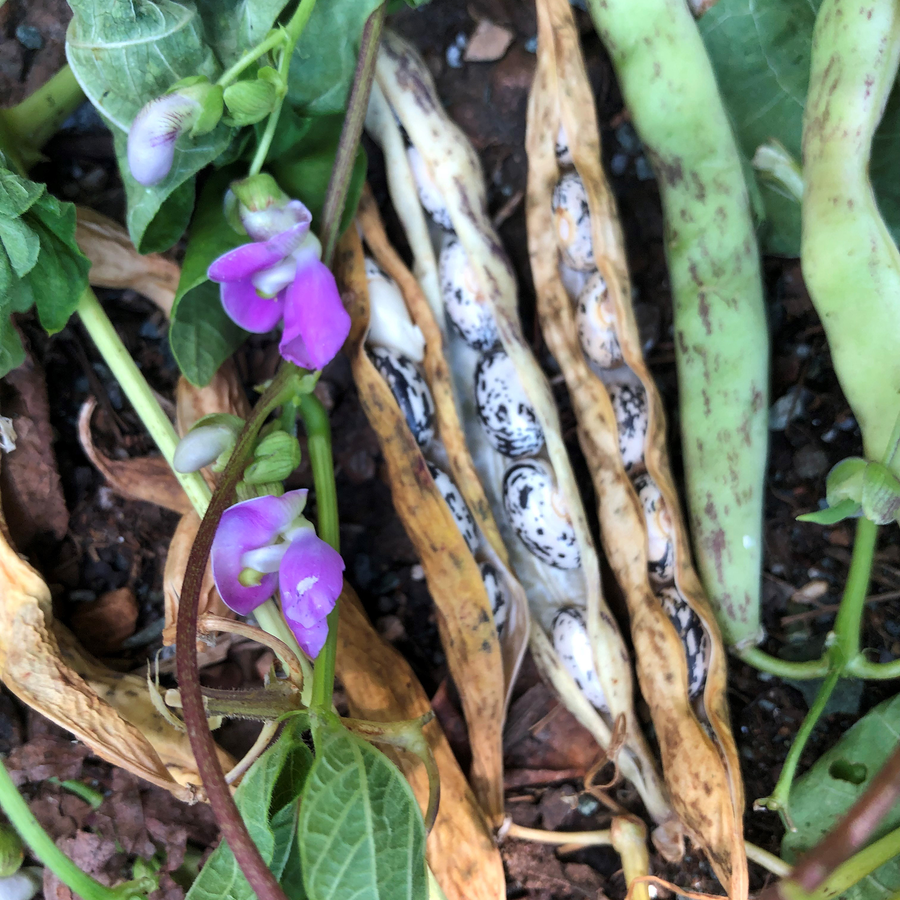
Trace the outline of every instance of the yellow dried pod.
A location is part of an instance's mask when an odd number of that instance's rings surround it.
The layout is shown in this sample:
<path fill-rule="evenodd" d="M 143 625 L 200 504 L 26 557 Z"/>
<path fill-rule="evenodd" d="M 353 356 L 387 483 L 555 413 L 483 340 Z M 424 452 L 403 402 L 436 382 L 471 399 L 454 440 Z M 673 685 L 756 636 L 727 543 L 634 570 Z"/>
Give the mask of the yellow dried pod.
<path fill-rule="evenodd" d="M 714 616 L 692 565 L 688 540 L 666 452 L 665 421 L 661 399 L 644 361 L 631 299 L 631 289 L 618 213 L 601 165 L 599 130 L 572 13 L 567 0 L 538 0 L 538 61 L 528 112 L 527 150 L 529 161 L 527 221 L 530 256 L 543 334 L 564 375 L 579 424 L 578 434 L 595 486 L 603 547 L 628 603 L 641 690 L 649 706 L 659 740 L 665 778 L 675 806 L 691 839 L 706 851 L 718 877 L 733 898 L 747 896 L 747 874 L 742 835 L 743 787 L 726 704 L 726 654 Z M 642 403 L 641 410 L 622 402 L 623 394 Z M 643 427 L 632 428 L 637 413 L 647 416 Z"/>
<path fill-rule="evenodd" d="M 638 788 L 652 817 L 660 825 L 653 837 L 666 855 L 677 859 L 682 851 L 681 830 L 634 712 L 632 671 L 628 651 L 603 598 L 597 557 L 561 433 L 557 410 L 548 384 L 521 332 L 514 274 L 487 215 L 483 175 L 475 151 L 440 105 L 430 74 L 415 50 L 393 33 L 385 32 L 376 67 L 376 79 L 365 126 L 384 151 L 391 197 L 412 248 L 415 272 L 439 328 L 468 450 L 517 579 L 525 591 L 532 620 L 530 644 L 538 665 L 566 704 L 605 749 L 611 747 L 615 728 L 619 770 Z"/>
<path fill-rule="evenodd" d="M 370 283 L 382 277 L 400 292 L 400 308 L 392 310 L 400 321 L 414 309 L 417 319 L 431 314 L 416 281 L 387 241 L 370 194 L 364 194 L 358 221 L 373 259 L 366 260 L 357 229 L 348 229 L 337 248 L 334 271 L 353 322 L 347 346 L 361 405 L 378 438 L 388 471 L 394 506 L 418 554 L 436 606 L 438 626 L 451 673 L 459 688 L 473 754 L 470 782 L 489 820 L 498 826 L 503 816 L 502 729 L 509 692 L 526 645 L 528 624 L 520 589 L 490 539 L 496 532 L 485 503 L 465 504 L 447 469 L 458 479 L 472 467 L 465 455 L 449 393 L 449 381 L 436 330 L 424 320 L 421 371 L 407 354 L 390 356 L 387 369 L 375 353 L 382 345 L 367 345 L 370 328 Z M 421 379 L 424 370 L 435 405 L 433 434 L 422 448 L 422 431 L 410 429 L 408 412 L 398 401 L 396 378 Z M 479 562 L 488 563 L 501 583 L 508 606 L 502 648 Z"/>

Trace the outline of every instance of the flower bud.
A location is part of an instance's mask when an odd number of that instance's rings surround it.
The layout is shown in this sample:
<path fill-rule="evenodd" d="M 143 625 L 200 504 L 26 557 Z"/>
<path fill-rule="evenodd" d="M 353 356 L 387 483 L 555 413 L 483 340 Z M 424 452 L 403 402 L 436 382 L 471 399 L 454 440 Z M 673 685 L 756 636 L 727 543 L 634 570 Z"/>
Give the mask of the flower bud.
<path fill-rule="evenodd" d="M 0 878 L 6 878 L 17 872 L 21 867 L 24 856 L 23 844 L 16 830 L 8 825 L 1 825 L 0 830 Z"/>
<path fill-rule="evenodd" d="M 877 462 L 869 462 L 866 467 L 863 478 L 861 502 L 863 515 L 877 524 L 883 525 L 895 520 L 900 512 L 900 482 L 886 466 Z"/>
<path fill-rule="evenodd" d="M 238 202 L 237 208 L 241 223 L 249 236 L 255 241 L 266 241 L 299 225 L 308 227 L 312 219 L 311 213 L 300 201 L 290 199 L 281 189 L 270 175 L 263 173 L 232 182 L 231 189 Z"/>
<path fill-rule="evenodd" d="M 245 470 L 243 478 L 244 482 L 251 485 L 257 485 L 268 482 L 283 481 L 300 465 L 301 451 L 297 438 L 284 431 L 278 430 L 266 436 L 257 446 L 254 452 L 254 461 Z"/>
<path fill-rule="evenodd" d="M 265 67 L 260 70 L 256 79 L 240 81 L 226 88 L 224 92 L 224 103 L 228 110 L 230 123 L 236 126 L 243 126 L 257 123 L 271 113 L 284 90 L 276 71 L 270 67 Z"/>
<path fill-rule="evenodd" d="M 176 140 L 184 133 L 190 132 L 192 136 L 204 134 L 212 130 L 221 118 L 223 109 L 222 88 L 200 76 L 177 83 L 170 92 L 149 102 L 139 111 L 132 124 L 128 135 L 127 158 L 132 176 L 142 185 L 149 186 L 157 184 L 167 176 L 172 167 Z"/>
<path fill-rule="evenodd" d="M 283 484 L 280 481 L 276 482 L 269 482 L 258 484 L 249 484 L 242 480 L 237 485 L 235 491 L 235 497 L 238 502 L 255 499 L 268 496 L 279 497 L 283 496 L 285 492 Z"/>
<path fill-rule="evenodd" d="M 243 420 L 236 416 L 225 414 L 214 414 L 203 418 L 196 423 L 179 443 L 174 454 L 172 465 L 175 471 L 182 473 L 194 472 L 217 461 L 225 453 L 230 455 L 243 424 Z"/>

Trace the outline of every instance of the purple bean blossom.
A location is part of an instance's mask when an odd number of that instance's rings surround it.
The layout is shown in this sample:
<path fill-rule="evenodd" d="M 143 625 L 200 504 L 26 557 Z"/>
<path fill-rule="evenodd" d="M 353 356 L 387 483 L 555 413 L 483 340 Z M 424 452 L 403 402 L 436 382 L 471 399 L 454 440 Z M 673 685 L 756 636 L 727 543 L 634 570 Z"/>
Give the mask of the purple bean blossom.
<path fill-rule="evenodd" d="M 311 214 L 299 200 L 286 200 L 255 211 L 240 206 L 241 220 L 252 241 L 226 253 L 213 262 L 208 271 L 209 279 L 221 284 L 221 299 L 226 313 L 239 326 L 253 333 L 266 333 L 283 322 L 283 330 L 279 348 L 282 357 L 304 369 L 321 369 L 336 355 L 349 333 L 350 317 L 344 308 L 332 273 L 320 260 L 321 248 L 317 238 L 310 232 Z"/>
<path fill-rule="evenodd" d="M 192 127 L 202 110 L 202 104 L 197 99 L 175 92 L 157 98 L 143 106 L 133 121 L 128 135 L 127 154 L 129 168 L 136 181 L 145 186 L 152 186 L 162 181 L 168 174 L 173 164 L 176 140 Z"/>
<path fill-rule="evenodd" d="M 315 535 L 314 527 L 302 514 L 307 498 L 307 490 L 294 490 L 280 497 L 268 496 L 252 499 L 236 504 L 225 511 L 216 532 L 211 551 L 213 574 L 218 591 L 227 605 L 240 615 L 247 615 L 279 590 L 283 615 L 305 653 L 315 659 L 324 644 L 328 630 L 327 619 L 342 589 L 344 563 L 339 553 Z"/>

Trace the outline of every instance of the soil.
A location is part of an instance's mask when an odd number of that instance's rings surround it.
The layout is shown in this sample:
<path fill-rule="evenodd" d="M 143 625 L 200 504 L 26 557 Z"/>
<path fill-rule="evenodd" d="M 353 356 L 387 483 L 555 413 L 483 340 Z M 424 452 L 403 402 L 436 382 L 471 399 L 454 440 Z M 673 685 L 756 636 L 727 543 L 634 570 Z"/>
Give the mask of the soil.
<path fill-rule="evenodd" d="M 95 424 L 104 452 L 122 457 L 152 452 L 151 442 L 77 322 L 49 340 L 31 318 L 19 321 L 30 352 L 30 376 L 3 384 L 3 412 L 17 403 L 52 433 L 59 483 L 48 484 L 46 453 L 4 465 L 3 506 L 9 519 L 25 514 L 36 489 L 46 491 L 40 514 L 18 530 L 20 547 L 51 583 L 56 614 L 75 629 L 86 647 L 119 669 L 141 669 L 160 647 L 163 565 L 177 517 L 150 504 L 123 500 L 111 492 L 83 454 L 77 439 L 77 412 L 91 394 L 100 402 Z M 860 433 L 835 379 L 821 326 L 807 296 L 798 261 L 768 259 L 765 269 L 773 347 L 773 425 L 766 514 L 765 615 L 769 651 L 813 655 L 830 626 L 846 575 L 853 535 L 846 523 L 828 528 L 795 522 L 796 515 L 817 507 L 830 466 L 860 450 Z M 535 331 L 533 290 L 528 269 L 523 202 L 527 162 L 523 145 L 526 101 L 534 68 L 535 23 L 532 7 L 510 0 L 443 0 L 395 15 L 393 25 L 422 50 L 448 110 L 475 144 L 487 176 L 490 208 L 520 280 L 524 326 L 557 390 L 565 431 L 589 503 L 590 487 L 574 434 L 574 417 L 557 369 Z M 7 695 L 0 695 L 0 749 L 42 823 L 66 851 L 111 882 L 128 875 L 138 857 L 162 862 L 161 893 L 173 900 L 183 895 L 184 875 L 218 839 L 207 808 L 186 806 L 89 756 L 86 749 Z M 378 630 L 405 655 L 430 695 L 463 765 L 469 761 L 465 733 L 437 634 L 434 611 L 416 556 L 393 510 L 376 441 L 359 406 L 346 361 L 339 358 L 325 371 L 320 392 L 332 414 L 342 545 L 348 572 Z M 587 17 L 578 13 L 585 57 L 601 123 L 604 159 L 621 212 L 650 365 L 666 399 L 670 436 L 679 434 L 670 306 L 659 196 L 605 55 Z M 591 742 L 526 665 L 511 709 L 507 731 L 507 803 L 515 821 L 522 825 L 579 830 L 605 826 L 597 801 L 578 791 L 594 756 Z M 732 661 L 729 697 L 749 801 L 770 793 L 809 699 L 796 687 Z M 58 195 L 122 220 L 124 201 L 109 134 L 87 104 L 45 148 L 47 160 L 31 173 Z M 561 855 L 546 846 L 507 840 L 503 846 L 510 898 L 624 897 L 625 885 L 616 854 L 603 848 Z M 14 104 L 61 66 L 68 7 L 60 0 L 10 0 L 0 10 L 0 96 Z M 131 353 L 157 392 L 171 398 L 177 375 L 161 312 L 132 292 L 103 291 L 100 296 Z M 900 655 L 900 547 L 895 538 L 880 548 L 874 588 L 893 598 L 869 605 L 865 623 L 866 644 L 883 660 Z M 838 738 L 848 724 L 891 692 L 888 686 L 868 683 L 820 722 L 803 757 L 801 771 Z M 224 687 L 260 683 L 259 651 L 242 644 L 203 675 L 208 684 Z M 681 887 L 718 893 L 718 885 L 700 855 L 690 852 L 677 867 L 652 856 L 652 871 Z M 510 30 L 513 41 L 496 61 L 465 61 L 466 44 L 483 19 Z M 747 810 L 747 839 L 777 854 L 783 829 L 776 815 Z M 255 339 L 236 354 L 247 385 L 266 375 L 267 346 Z M 250 745 L 254 730 L 242 723 L 224 727 L 223 743 L 235 753 Z M 97 809 L 49 777 L 78 780 L 99 792 Z M 380 154 L 369 144 L 371 180 L 377 195 L 386 196 Z M 626 785 L 617 788 L 617 800 L 639 813 L 641 804 Z M 751 864 L 751 891 L 761 889 L 768 876 Z M 61 896 L 67 892 L 48 875 L 46 893 Z M 680 462 L 678 440 L 670 446 L 677 472 Z M 43 378 L 50 404 L 40 411 Z M 309 471 L 300 468 L 297 483 L 310 483 Z"/>

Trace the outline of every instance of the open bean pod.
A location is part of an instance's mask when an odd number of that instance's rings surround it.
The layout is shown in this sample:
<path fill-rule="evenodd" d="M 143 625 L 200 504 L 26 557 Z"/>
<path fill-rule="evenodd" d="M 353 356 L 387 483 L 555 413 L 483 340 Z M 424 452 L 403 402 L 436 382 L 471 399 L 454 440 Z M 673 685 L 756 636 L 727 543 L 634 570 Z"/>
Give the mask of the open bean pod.
<path fill-rule="evenodd" d="M 439 328 L 466 443 L 478 477 L 460 480 L 459 486 L 472 509 L 486 497 L 514 572 L 527 597 L 531 620 L 530 646 L 537 663 L 567 706 L 606 749 L 612 745 L 614 728 L 622 740 L 616 759 L 620 770 L 639 790 L 652 817 L 660 826 L 653 837 L 671 859 L 681 854 L 681 830 L 634 712 L 632 661 L 602 594 L 598 559 L 561 433 L 557 410 L 548 384 L 521 332 L 514 275 L 487 215 L 483 176 L 474 150 L 440 105 L 430 74 L 414 50 L 395 34 L 385 32 L 376 67 L 376 76 L 366 127 L 384 151 L 391 197 L 412 248 L 415 271 Z M 466 493 L 477 483 L 484 490 L 476 496 Z"/>
<path fill-rule="evenodd" d="M 687 535 L 667 457 L 662 401 L 643 358 L 620 225 L 612 194 L 601 166 L 599 129 L 573 17 L 567 0 L 538 0 L 538 64 L 528 110 L 527 150 L 529 159 L 527 219 L 530 256 L 543 334 L 564 375 L 579 424 L 579 439 L 595 484 L 604 550 L 628 603 L 640 685 L 655 724 L 666 779 L 675 807 L 693 841 L 705 849 L 717 874 L 733 898 L 746 896 L 747 876 L 742 837 L 743 794 L 738 761 L 726 705 L 726 657 L 719 629 L 692 565 Z"/>
<path fill-rule="evenodd" d="M 473 752 L 470 780 L 488 819 L 499 825 L 503 812 L 502 730 L 507 700 L 527 642 L 528 623 L 522 590 L 511 573 L 486 502 L 467 502 L 456 485 L 475 479 L 456 416 L 438 331 L 417 282 L 387 240 L 372 196 L 366 189 L 358 216 L 359 231 L 350 228 L 338 246 L 335 272 L 353 322 L 348 343 L 351 365 L 363 408 L 378 437 L 388 471 L 394 505 L 419 555 L 438 613 L 438 625 L 452 675 L 459 687 Z M 364 255 L 361 231 L 370 256 Z"/>

